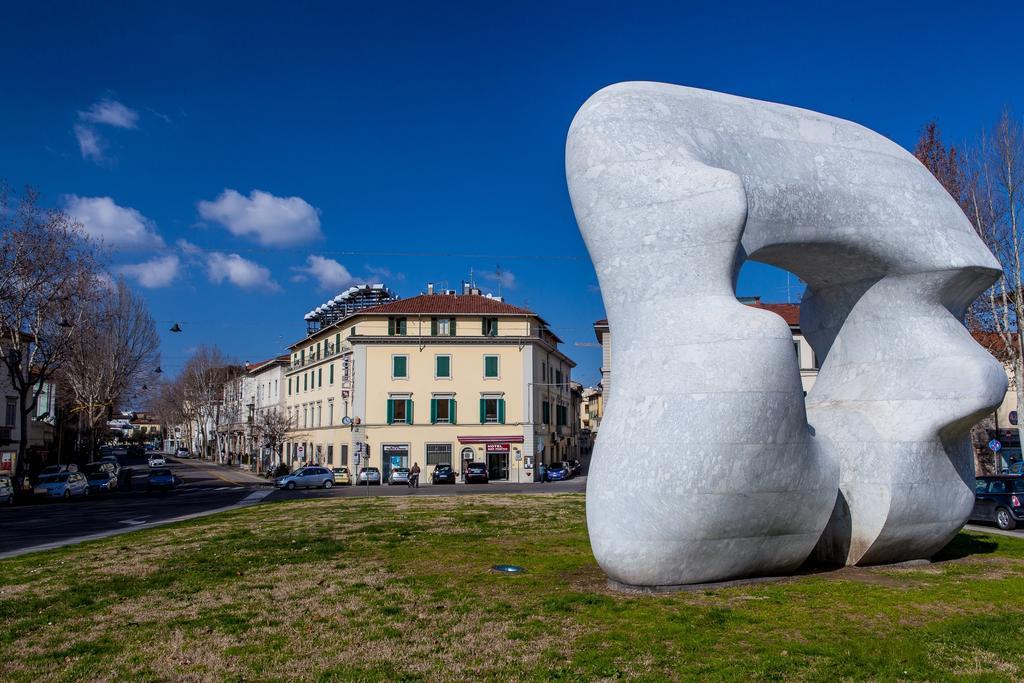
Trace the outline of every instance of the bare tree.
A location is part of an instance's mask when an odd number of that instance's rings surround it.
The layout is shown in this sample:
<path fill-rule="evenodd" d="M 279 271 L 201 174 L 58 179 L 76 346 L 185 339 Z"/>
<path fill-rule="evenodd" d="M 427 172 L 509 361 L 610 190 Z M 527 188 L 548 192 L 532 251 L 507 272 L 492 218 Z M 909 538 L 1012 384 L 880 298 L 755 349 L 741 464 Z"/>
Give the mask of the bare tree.
<path fill-rule="evenodd" d="M 195 425 L 198 444 L 204 457 L 211 457 L 210 435 L 214 436 L 218 459 L 223 460 L 220 441 L 216 438 L 218 426 L 222 419 L 221 413 L 224 401 L 224 389 L 228 382 L 242 372 L 242 368 L 228 360 L 224 353 L 217 347 L 200 346 L 185 364 L 180 380 L 182 381 L 182 411 L 188 420 Z"/>
<path fill-rule="evenodd" d="M 84 233 L 81 225 L 59 210 L 40 210 L 37 192 L 28 187 L 16 202 L 6 187 L 0 187 L 0 358 L 20 403 L 18 456 L 15 473 L 18 477 L 25 471 L 27 452 L 29 417 L 36 408 L 38 398 L 67 357 L 84 304 L 92 300 L 99 290 L 97 245 Z"/>
<path fill-rule="evenodd" d="M 97 423 L 106 418 L 110 411 L 121 404 L 130 391 L 139 392 L 152 377 L 152 372 L 159 362 L 159 339 L 153 319 L 144 300 L 133 293 L 122 280 L 117 280 L 99 299 L 82 304 L 79 323 L 60 373 L 62 384 L 73 397 L 74 409 L 90 435 L 91 455 L 95 455 Z"/>
<path fill-rule="evenodd" d="M 307 435 L 298 431 L 298 423 L 296 417 L 274 408 L 261 411 L 257 414 L 254 427 L 254 431 L 263 448 L 268 448 L 273 454 L 280 454 L 286 440 L 304 440 Z M 263 463 L 264 468 L 270 463 Z"/>
<path fill-rule="evenodd" d="M 1024 238 L 1022 220 L 1024 216 L 1024 135 L 1021 124 L 1004 111 L 996 125 L 982 136 L 966 163 L 964 205 L 967 214 L 981 237 L 999 260 L 1003 272 L 998 281 L 981 297 L 972 310 L 972 323 L 978 332 L 975 336 L 984 342 L 991 352 L 1008 367 L 1018 406 L 1024 407 L 1024 338 L 1020 335 L 1019 316 L 1024 307 L 1024 271 L 1021 251 Z"/>

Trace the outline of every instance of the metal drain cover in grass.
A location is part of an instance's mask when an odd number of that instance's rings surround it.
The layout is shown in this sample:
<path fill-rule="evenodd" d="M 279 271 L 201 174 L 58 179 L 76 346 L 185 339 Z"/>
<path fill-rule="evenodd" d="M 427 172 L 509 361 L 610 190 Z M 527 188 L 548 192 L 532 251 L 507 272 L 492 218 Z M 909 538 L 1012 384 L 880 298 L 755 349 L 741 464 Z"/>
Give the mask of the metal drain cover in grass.
<path fill-rule="evenodd" d="M 515 574 L 526 572 L 525 568 L 520 566 L 507 564 L 492 565 L 492 570 L 500 573 Z"/>

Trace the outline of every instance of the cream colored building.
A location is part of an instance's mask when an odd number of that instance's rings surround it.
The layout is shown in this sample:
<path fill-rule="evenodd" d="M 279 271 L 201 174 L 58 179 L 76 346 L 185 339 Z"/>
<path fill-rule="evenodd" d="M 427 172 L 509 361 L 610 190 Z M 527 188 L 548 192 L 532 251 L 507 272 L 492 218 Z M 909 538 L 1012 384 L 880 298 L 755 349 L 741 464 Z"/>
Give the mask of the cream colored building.
<path fill-rule="evenodd" d="M 286 373 L 286 409 L 295 421 L 295 438 L 286 444 L 286 457 L 292 465 L 303 461 L 357 469 L 354 456 L 361 454 L 360 466 L 379 467 L 385 480 L 392 467 L 420 465 L 422 483 L 429 483 L 431 470 L 438 464 L 449 463 L 461 474 L 465 462 L 486 462 L 492 479 L 526 483 L 536 479 L 537 463 L 578 458 L 578 426 L 570 385 L 573 362 L 558 349 L 560 340 L 538 314 L 468 288 L 436 294 L 428 287 L 428 293 L 365 309 L 324 327 L 291 346 L 291 364 Z"/>

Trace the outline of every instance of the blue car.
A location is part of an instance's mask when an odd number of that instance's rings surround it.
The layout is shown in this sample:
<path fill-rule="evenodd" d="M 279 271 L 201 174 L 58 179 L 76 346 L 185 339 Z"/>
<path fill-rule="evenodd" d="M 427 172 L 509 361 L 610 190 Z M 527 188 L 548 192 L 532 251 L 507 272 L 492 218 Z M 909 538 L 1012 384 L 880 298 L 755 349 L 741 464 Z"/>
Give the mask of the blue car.
<path fill-rule="evenodd" d="M 89 496 L 89 486 L 85 475 L 79 472 L 62 472 L 41 477 L 34 489 L 35 494 L 50 497 L 70 498 L 74 496 Z"/>
<path fill-rule="evenodd" d="M 150 471 L 147 478 L 147 490 L 160 490 L 167 491 L 172 489 L 177 486 L 180 480 L 172 474 L 171 470 L 166 468 L 157 468 Z"/>
<path fill-rule="evenodd" d="M 546 471 L 545 477 L 546 481 L 560 481 L 569 479 L 572 475 L 571 467 L 566 462 L 557 462 L 551 464 Z"/>
<path fill-rule="evenodd" d="M 104 493 L 112 491 L 117 488 L 118 478 L 110 469 L 98 464 L 87 465 L 85 469 L 85 474 L 89 488 L 92 493 Z"/>

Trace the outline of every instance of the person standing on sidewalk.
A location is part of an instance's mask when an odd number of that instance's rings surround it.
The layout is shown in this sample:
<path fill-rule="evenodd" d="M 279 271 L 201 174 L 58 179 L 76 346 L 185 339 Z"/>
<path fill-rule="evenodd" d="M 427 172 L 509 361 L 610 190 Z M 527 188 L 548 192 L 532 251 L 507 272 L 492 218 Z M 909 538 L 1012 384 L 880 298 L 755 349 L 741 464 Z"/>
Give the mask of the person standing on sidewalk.
<path fill-rule="evenodd" d="M 539 465 L 538 471 L 540 480 L 542 483 L 546 482 L 546 466 L 542 461 Z"/>
<path fill-rule="evenodd" d="M 410 471 L 409 478 L 409 483 L 410 487 L 416 488 L 420 487 L 419 486 L 420 469 L 418 463 L 414 463 L 414 464 Z"/>

